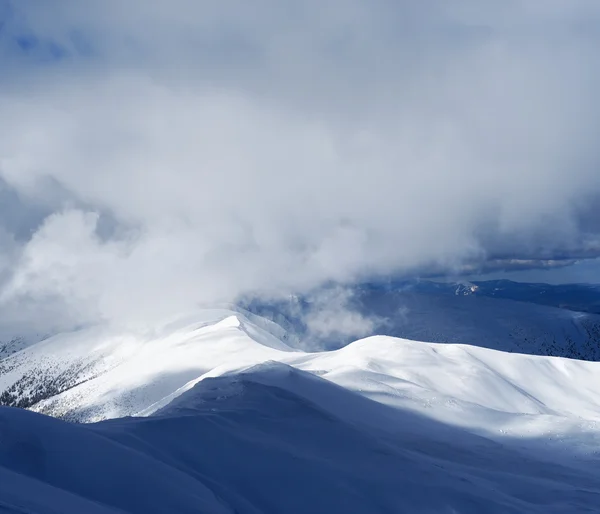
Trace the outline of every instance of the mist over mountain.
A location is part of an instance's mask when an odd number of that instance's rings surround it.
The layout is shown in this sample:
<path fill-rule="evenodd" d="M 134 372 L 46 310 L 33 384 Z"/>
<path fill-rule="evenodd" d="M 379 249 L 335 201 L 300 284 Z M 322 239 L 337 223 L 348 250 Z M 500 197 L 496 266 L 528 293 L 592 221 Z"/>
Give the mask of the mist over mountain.
<path fill-rule="evenodd" d="M 309 295 L 295 295 L 283 301 L 266 302 L 260 299 L 250 299 L 242 304 L 245 309 L 270 319 L 284 327 L 308 348 L 338 348 L 357 338 L 374 333 L 432 342 L 470 344 L 514 352 L 595 360 L 600 360 L 600 316 L 597 312 L 600 299 L 600 287 L 591 285 L 567 285 L 525 284 L 506 281 L 470 282 L 435 282 L 423 280 L 405 280 L 363 284 L 344 289 L 332 288 L 316 291 Z"/>

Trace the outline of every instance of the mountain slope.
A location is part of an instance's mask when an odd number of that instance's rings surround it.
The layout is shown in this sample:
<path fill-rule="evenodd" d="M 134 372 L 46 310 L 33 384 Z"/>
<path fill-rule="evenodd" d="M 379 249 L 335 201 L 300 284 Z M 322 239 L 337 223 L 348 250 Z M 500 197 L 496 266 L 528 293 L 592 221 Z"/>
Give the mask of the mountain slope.
<path fill-rule="evenodd" d="M 26 406 L 36 411 L 79 421 L 90 421 L 155 412 L 201 380 L 269 361 L 282 362 L 326 378 L 377 400 L 408 410 L 428 409 L 434 411 L 438 419 L 460 424 L 464 413 L 481 408 L 511 415 L 555 415 L 567 419 L 594 419 L 600 408 L 596 393 L 600 386 L 597 364 L 559 358 L 550 358 L 502 352 L 466 345 L 425 343 L 379 336 L 358 341 L 336 351 L 308 353 L 293 349 L 240 314 L 225 310 L 211 310 L 200 312 L 162 329 L 145 335 L 117 334 L 97 329 L 66 334 L 39 343 L 1 361 L 0 390 L 5 404 Z"/>
<path fill-rule="evenodd" d="M 555 285 L 540 283 L 525 283 L 506 280 L 491 280 L 487 281 L 476 281 L 466 284 L 442 284 L 459 294 L 473 294 L 477 296 L 485 296 L 508 299 L 537 304 L 558 307 L 576 311 L 600 314 L 600 286 L 596 284 L 565 284 Z"/>
<path fill-rule="evenodd" d="M 142 334 L 137 333 L 123 334 L 106 329 L 97 328 L 59 335 L 27 348 L 0 361 L 0 402 L 7 406 L 31 407 L 59 416 L 88 421 L 134 414 L 162 398 L 190 380 L 228 362 L 235 355 L 237 365 L 258 362 L 292 350 L 275 336 L 231 311 L 216 309 L 202 311 L 155 331 Z M 271 328 L 266 319 L 262 326 Z"/>
<path fill-rule="evenodd" d="M 382 327 L 386 335 L 419 340 L 477 345 L 500 350 L 537 355 L 546 355 L 591 360 L 600 360 L 600 316 L 510 300 L 471 296 L 445 296 L 407 292 L 382 296 L 366 293 L 361 297 L 362 311 L 365 315 L 378 315 L 386 319 Z M 393 317 L 393 306 L 403 309 L 403 317 Z"/>
<path fill-rule="evenodd" d="M 504 436 L 499 442 L 416 414 L 375 402 L 313 375 L 276 363 L 266 363 L 245 372 L 204 379 L 151 417 L 118 419 L 91 425 L 73 425 L 24 411 L 0 407 L 0 423 L 4 436 L 0 442 L 0 481 L 0 505 L 9 511 L 70 514 L 75 512 L 130 513 L 196 512 L 252 514 L 323 512 L 369 513 L 386 512 L 457 512 L 461 513 L 592 512 L 600 499 L 600 482 L 593 471 L 599 462 L 598 457 L 552 453 L 544 459 L 532 443 L 526 451 L 519 447 L 523 443 Z"/>
<path fill-rule="evenodd" d="M 106 420 L 86 425 L 72 424 L 20 409 L 0 408 L 0 508 L 8 512 L 56 513 L 221 512 L 245 514 L 320 512 L 372 513 L 377 512 L 592 512 L 600 502 L 600 483 L 596 471 L 600 463 L 600 363 L 504 352 L 466 345 L 427 343 L 381 336 L 362 339 L 336 351 L 312 353 L 294 350 L 277 338 L 282 331 L 267 321 L 226 310 L 208 310 L 189 315 L 165 327 L 143 334 L 123 334 L 98 328 L 53 337 L 1 360 L 0 386 L 19 399 L 31 401 L 30 409 L 80 421 Z"/>

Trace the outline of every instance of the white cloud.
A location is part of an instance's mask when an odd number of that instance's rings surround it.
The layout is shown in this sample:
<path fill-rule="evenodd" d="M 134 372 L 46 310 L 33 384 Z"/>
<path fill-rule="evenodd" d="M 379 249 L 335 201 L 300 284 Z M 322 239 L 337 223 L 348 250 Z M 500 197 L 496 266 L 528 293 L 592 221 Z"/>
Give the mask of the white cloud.
<path fill-rule="evenodd" d="M 328 281 L 347 282 L 364 275 L 439 268 L 457 270 L 466 263 L 500 255 L 523 259 L 578 251 L 591 236 L 581 227 L 580 212 L 600 191 L 596 143 L 599 36 L 587 28 L 600 12 L 595 2 L 507 2 L 500 8 L 464 0 L 452 5 L 435 1 L 418 8 L 415 2 L 305 2 L 300 6 L 265 0 L 259 3 L 169 2 L 66 2 L 15 4 L 27 26 L 38 36 L 65 45 L 72 57 L 49 67 L 34 66 L 25 58 L 12 60 L 13 77 L 0 83 L 0 177 L 31 202 L 51 203 L 56 209 L 19 252 L 10 251 L 13 272 L 1 294 L 5 307 L 59 298 L 70 321 L 148 319 L 185 309 L 196 302 L 229 301 L 252 290 L 272 294 L 309 289 Z M 108 213 L 117 223 L 112 237 L 99 237 L 96 217 Z M 48 201 L 49 180 L 65 193 Z M 77 57 L 82 38 L 90 48 Z"/>
<path fill-rule="evenodd" d="M 322 289 L 309 299 L 309 306 L 306 312 L 301 315 L 302 322 L 306 325 L 306 331 L 304 344 L 308 347 L 321 347 L 326 342 L 326 346 L 331 347 L 344 342 L 347 337 L 356 338 L 371 335 L 375 327 L 384 321 L 375 316 L 366 316 L 355 309 L 352 305 L 353 294 L 350 290 L 338 287 Z"/>

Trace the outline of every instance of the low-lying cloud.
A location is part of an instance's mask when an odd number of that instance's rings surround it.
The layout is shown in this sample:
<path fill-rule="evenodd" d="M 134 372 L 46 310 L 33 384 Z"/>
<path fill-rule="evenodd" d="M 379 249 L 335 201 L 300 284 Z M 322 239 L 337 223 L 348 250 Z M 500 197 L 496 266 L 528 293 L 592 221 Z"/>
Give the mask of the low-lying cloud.
<path fill-rule="evenodd" d="M 199 303 L 228 302 L 251 293 L 274 296 L 313 289 L 324 283 L 345 283 L 375 275 L 487 269 L 495 262 L 530 262 L 597 256 L 600 229 L 592 219 L 600 193 L 599 152 L 597 145 L 600 35 L 590 27 L 600 14 L 597 2 L 505 2 L 501 8 L 465 0 L 449 6 L 445 2 L 309 1 L 294 6 L 269 0 L 251 4 L 184 1 L 78 2 L 63 0 L 52 4 L 13 2 L 0 41 L 6 73 L 0 80 L 0 179 L 19 201 L 10 212 L 24 210 L 19 224 L 2 210 L 0 271 L 2 311 L 52 330 L 102 320 L 138 322 L 174 314 Z"/>

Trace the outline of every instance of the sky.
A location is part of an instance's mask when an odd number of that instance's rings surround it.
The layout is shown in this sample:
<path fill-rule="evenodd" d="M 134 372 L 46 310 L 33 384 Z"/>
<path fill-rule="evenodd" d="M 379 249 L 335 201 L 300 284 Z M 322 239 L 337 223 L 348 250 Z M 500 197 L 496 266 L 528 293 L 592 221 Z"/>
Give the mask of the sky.
<path fill-rule="evenodd" d="M 169 316 L 199 304 L 234 301 L 242 295 L 282 296 L 332 283 L 344 285 L 373 277 L 514 274 L 526 278 L 543 272 L 549 281 L 600 281 L 600 148 L 596 141 L 600 122 L 600 61 L 600 4 L 595 0 L 415 1 L 401 0 L 211 1 L 103 0 L 0 0 L 0 319 L 53 331 L 105 320 L 129 324 Z"/>

